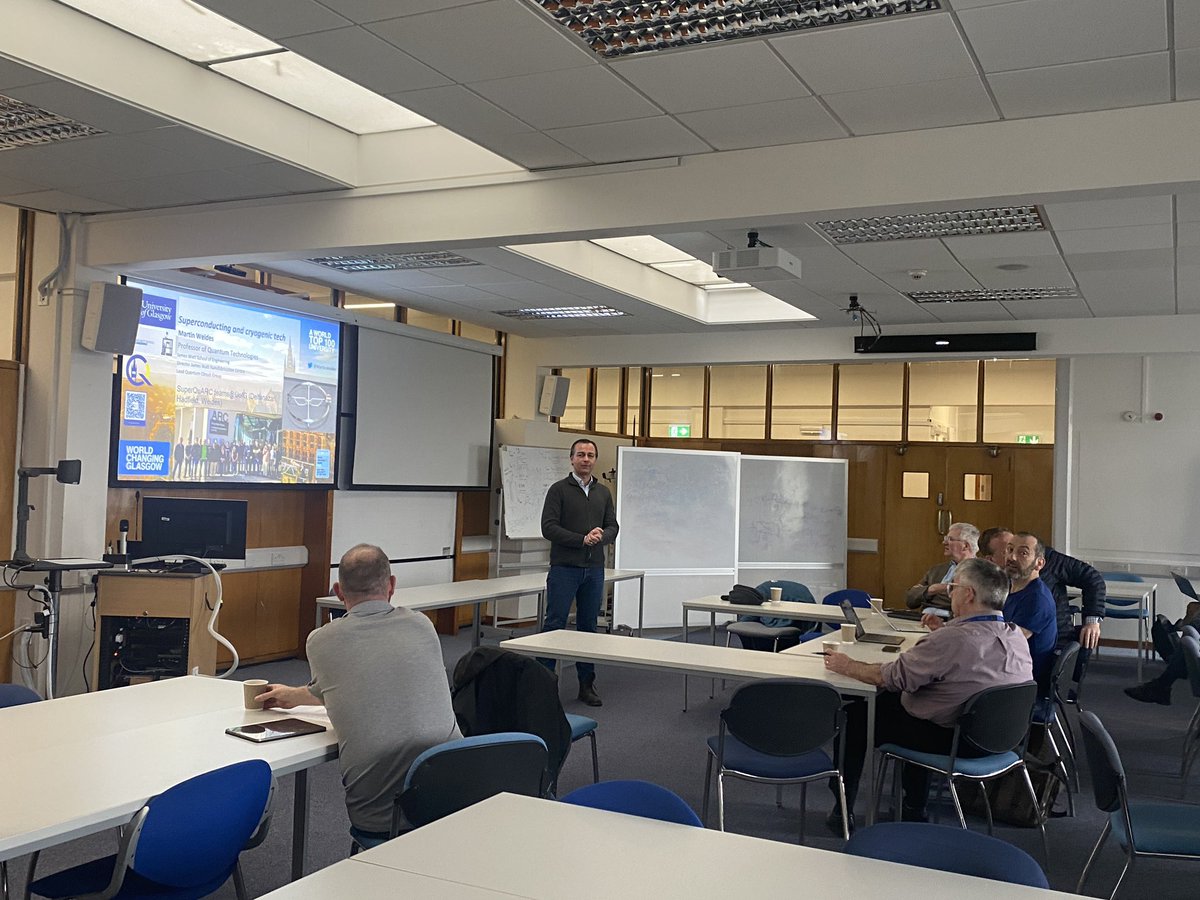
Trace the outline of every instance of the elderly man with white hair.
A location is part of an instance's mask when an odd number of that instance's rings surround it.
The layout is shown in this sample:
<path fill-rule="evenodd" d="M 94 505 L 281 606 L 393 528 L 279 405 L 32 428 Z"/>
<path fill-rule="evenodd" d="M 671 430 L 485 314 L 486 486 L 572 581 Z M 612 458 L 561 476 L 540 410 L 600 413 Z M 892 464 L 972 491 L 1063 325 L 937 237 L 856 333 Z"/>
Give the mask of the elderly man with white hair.
<path fill-rule="evenodd" d="M 950 610 L 950 600 L 947 586 L 952 580 L 958 564 L 976 555 L 978 549 L 979 529 L 970 523 L 958 522 L 951 525 L 943 539 L 943 551 L 947 560 L 930 568 L 919 582 L 906 591 L 906 603 L 909 609 L 919 609 L 925 607 L 934 607 Z"/>

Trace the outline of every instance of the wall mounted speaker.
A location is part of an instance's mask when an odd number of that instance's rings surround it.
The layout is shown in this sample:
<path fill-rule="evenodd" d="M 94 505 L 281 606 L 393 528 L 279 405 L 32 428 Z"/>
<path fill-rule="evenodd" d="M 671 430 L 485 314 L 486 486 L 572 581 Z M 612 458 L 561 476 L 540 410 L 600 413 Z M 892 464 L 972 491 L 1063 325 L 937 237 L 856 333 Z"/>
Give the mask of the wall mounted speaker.
<path fill-rule="evenodd" d="M 560 417 L 565 413 L 570 386 L 570 379 L 560 376 L 546 375 L 543 381 L 538 409 L 540 413 L 553 417 Z"/>
<path fill-rule="evenodd" d="M 89 290 L 81 342 L 86 349 L 107 353 L 126 355 L 132 354 L 135 348 L 136 335 L 142 308 L 142 290 L 124 285 L 102 282 L 93 282 Z"/>

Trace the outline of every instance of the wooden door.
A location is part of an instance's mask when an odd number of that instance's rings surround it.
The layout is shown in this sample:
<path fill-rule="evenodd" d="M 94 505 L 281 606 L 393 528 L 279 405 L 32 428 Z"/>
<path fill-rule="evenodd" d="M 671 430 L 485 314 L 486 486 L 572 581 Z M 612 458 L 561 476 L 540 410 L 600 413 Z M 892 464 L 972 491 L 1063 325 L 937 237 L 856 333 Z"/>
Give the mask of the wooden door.
<path fill-rule="evenodd" d="M 890 608 L 904 608 L 904 594 L 907 588 L 917 582 L 929 567 L 943 559 L 941 542 L 946 526 L 946 446 L 937 444 L 909 445 L 902 456 L 895 453 L 889 457 L 885 484 L 883 549 L 884 599 Z"/>
<path fill-rule="evenodd" d="M 966 522 L 974 525 L 981 531 L 994 526 L 1019 527 L 1014 525 L 1013 471 L 1015 458 L 1019 450 L 1011 447 L 992 448 L 951 446 L 946 448 L 947 454 L 946 501 L 947 518 L 955 522 Z"/>

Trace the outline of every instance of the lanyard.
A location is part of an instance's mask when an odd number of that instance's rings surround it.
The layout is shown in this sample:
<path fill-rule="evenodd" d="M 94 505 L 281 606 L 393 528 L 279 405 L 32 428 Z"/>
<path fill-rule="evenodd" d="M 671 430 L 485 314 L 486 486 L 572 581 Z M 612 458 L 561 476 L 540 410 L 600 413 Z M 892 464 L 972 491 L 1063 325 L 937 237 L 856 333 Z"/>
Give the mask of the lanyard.
<path fill-rule="evenodd" d="M 1003 622 L 1004 618 L 1002 614 L 986 614 L 972 617 L 962 620 L 965 624 L 967 622 L 984 621 L 994 621 Z"/>

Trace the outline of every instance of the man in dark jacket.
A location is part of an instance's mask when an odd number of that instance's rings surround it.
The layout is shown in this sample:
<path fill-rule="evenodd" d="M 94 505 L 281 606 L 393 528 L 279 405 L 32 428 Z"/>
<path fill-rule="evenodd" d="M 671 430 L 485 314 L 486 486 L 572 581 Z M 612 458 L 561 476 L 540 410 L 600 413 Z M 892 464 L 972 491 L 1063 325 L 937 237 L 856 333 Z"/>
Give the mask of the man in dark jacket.
<path fill-rule="evenodd" d="M 576 626 L 579 631 L 594 632 L 604 592 L 604 546 L 615 541 L 618 529 L 613 501 L 609 490 L 592 476 L 598 453 L 596 444 L 587 438 L 574 441 L 570 451 L 571 474 L 548 488 L 542 515 L 542 534 L 551 544 L 549 573 L 547 578 L 545 632 L 560 629 L 566 625 L 572 602 L 576 604 Z M 579 700 L 590 706 L 601 706 L 602 702 L 594 687 L 595 671 L 592 663 L 578 662 L 576 667 L 579 684 Z M 542 660 L 549 668 L 554 669 L 554 660 Z"/>

